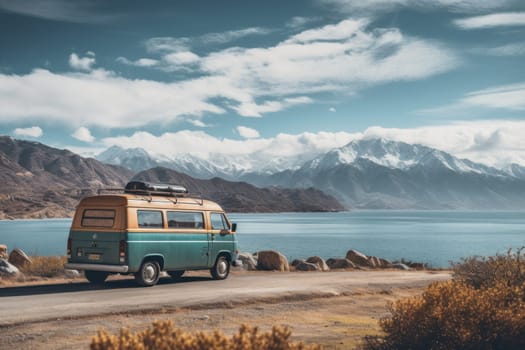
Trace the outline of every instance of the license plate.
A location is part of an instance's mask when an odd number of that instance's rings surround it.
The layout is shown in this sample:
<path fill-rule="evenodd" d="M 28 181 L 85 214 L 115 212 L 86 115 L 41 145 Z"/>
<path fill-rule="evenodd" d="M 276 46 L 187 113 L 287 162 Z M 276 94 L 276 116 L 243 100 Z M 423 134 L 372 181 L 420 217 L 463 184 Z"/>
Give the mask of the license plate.
<path fill-rule="evenodd" d="M 101 255 L 99 254 L 88 254 L 88 260 L 98 260 L 96 261 L 100 260 Z"/>

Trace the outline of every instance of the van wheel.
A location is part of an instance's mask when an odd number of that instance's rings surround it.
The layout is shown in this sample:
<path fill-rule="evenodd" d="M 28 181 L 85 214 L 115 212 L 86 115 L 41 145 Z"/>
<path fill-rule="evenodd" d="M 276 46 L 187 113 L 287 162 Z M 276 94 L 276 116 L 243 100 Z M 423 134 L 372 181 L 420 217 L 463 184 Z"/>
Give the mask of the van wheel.
<path fill-rule="evenodd" d="M 179 270 L 175 271 L 168 271 L 168 273 L 172 279 L 176 280 L 180 279 L 185 272 L 185 270 Z"/>
<path fill-rule="evenodd" d="M 137 271 L 135 275 L 135 279 L 138 284 L 142 286 L 151 286 L 155 285 L 158 281 L 160 276 L 160 267 L 157 261 L 150 260 L 142 263 L 141 268 Z"/>
<path fill-rule="evenodd" d="M 84 274 L 86 278 L 90 283 L 97 284 L 103 284 L 108 276 L 109 274 L 108 272 L 98 271 L 86 270 L 85 269 Z"/>
<path fill-rule="evenodd" d="M 220 280 L 226 279 L 228 277 L 230 270 L 230 263 L 226 256 L 222 255 L 217 258 L 217 259 L 214 266 L 212 267 L 210 271 L 213 278 L 213 279 Z"/>

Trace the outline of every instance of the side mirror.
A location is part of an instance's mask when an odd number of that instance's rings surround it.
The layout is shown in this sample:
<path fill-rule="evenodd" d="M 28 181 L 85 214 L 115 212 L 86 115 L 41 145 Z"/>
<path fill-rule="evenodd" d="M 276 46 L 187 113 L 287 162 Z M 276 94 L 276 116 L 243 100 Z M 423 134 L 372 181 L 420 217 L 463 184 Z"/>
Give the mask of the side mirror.
<path fill-rule="evenodd" d="M 237 228 L 237 223 L 232 223 L 231 226 L 231 232 L 236 232 Z"/>

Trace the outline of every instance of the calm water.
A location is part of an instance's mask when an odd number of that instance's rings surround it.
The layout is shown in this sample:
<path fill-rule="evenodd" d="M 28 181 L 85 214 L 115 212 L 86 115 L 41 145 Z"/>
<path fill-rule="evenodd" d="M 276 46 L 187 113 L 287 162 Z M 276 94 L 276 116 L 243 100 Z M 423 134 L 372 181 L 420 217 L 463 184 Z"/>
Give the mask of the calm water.
<path fill-rule="evenodd" d="M 430 263 L 433 267 L 446 267 L 451 260 L 457 261 L 462 257 L 474 255 L 491 255 L 504 252 L 511 247 L 515 248 L 525 245 L 525 212 L 392 211 L 356 211 L 337 213 L 236 214 L 231 214 L 229 218 L 238 223 L 238 238 L 241 250 L 252 252 L 265 249 L 279 250 L 290 259 L 319 255 L 325 258 L 340 256 L 344 256 L 348 249 L 357 249 L 368 255 L 375 255 L 394 260 L 402 258 Z M 65 255 L 66 240 L 71 220 L 67 219 L 58 220 L 32 220 L 0 221 L 0 243 L 7 244 L 10 250 L 18 246 L 31 255 Z"/>

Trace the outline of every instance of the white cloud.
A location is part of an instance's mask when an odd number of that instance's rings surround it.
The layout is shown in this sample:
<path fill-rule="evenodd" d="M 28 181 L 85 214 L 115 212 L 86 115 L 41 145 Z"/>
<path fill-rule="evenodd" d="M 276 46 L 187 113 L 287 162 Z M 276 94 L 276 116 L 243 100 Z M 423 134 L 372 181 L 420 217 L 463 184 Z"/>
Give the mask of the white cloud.
<path fill-rule="evenodd" d="M 470 52 L 481 55 L 498 56 L 516 56 L 525 55 L 525 42 L 518 42 L 516 43 L 512 43 L 495 47 L 491 47 L 477 48 L 471 49 Z"/>
<path fill-rule="evenodd" d="M 252 139 L 259 138 L 260 136 L 259 132 L 255 129 L 243 126 L 237 126 L 237 128 L 236 129 L 240 136 L 246 139 Z"/>
<path fill-rule="evenodd" d="M 69 64 L 73 69 L 86 71 L 90 71 L 95 63 L 96 62 L 94 53 L 90 51 L 88 51 L 85 57 L 79 57 L 76 53 L 72 53 L 69 58 Z"/>
<path fill-rule="evenodd" d="M 466 94 L 455 102 L 451 104 L 434 108 L 431 108 L 417 111 L 416 113 L 442 116 L 445 115 L 451 115 L 455 116 L 467 114 L 472 114 L 472 110 L 479 109 L 500 109 L 512 111 L 521 111 L 525 110 L 525 81 L 520 83 L 498 86 L 471 92 Z"/>
<path fill-rule="evenodd" d="M 163 56 L 163 60 L 165 60 L 168 64 L 177 65 L 182 65 L 191 64 L 195 63 L 199 61 L 199 56 L 190 51 L 182 51 L 178 52 L 172 53 Z"/>
<path fill-rule="evenodd" d="M 188 38 L 159 37 L 154 37 L 149 39 L 145 41 L 145 45 L 148 52 L 156 53 L 157 52 L 169 52 L 184 51 L 188 50 L 189 44 L 191 40 Z"/>
<path fill-rule="evenodd" d="M 525 12 L 508 12 L 506 13 L 496 13 L 487 15 L 471 17 L 460 19 L 454 20 L 454 24 L 460 28 L 468 30 L 473 29 L 481 29 L 497 27 L 518 26 L 525 26 Z"/>
<path fill-rule="evenodd" d="M 317 2 L 337 12 L 342 12 L 354 15 L 370 14 L 391 12 L 401 8 L 408 8 L 426 11 L 440 9 L 445 9 L 452 12 L 463 13 L 480 13 L 497 9 L 504 9 L 520 1 L 518 0 L 500 0 L 496 1 L 492 0 L 369 0 L 365 1 L 361 0 L 317 0 Z"/>
<path fill-rule="evenodd" d="M 382 137 L 393 140 L 421 144 L 448 152 L 458 157 L 469 159 L 489 165 L 500 167 L 512 163 L 525 164 L 525 125 L 525 121 L 495 120 L 486 120 L 484 121 L 470 121 L 456 122 L 448 125 L 430 126 L 409 129 L 374 127 L 368 128 L 364 133 L 364 138 Z"/>
<path fill-rule="evenodd" d="M 122 63 L 128 65 L 140 67 L 153 67 L 159 64 L 159 61 L 155 59 L 147 58 L 141 58 L 134 61 L 129 60 L 126 58 L 121 56 L 116 59 L 117 62 Z"/>
<path fill-rule="evenodd" d="M 299 96 L 301 97 L 287 98 L 281 101 L 266 101 L 260 104 L 250 101 L 243 102 L 238 106 L 232 108 L 237 111 L 239 115 L 247 117 L 260 117 L 266 113 L 276 112 L 290 107 L 295 105 L 306 104 L 312 103 L 314 101 L 311 98 L 303 96 Z"/>
<path fill-rule="evenodd" d="M 197 119 L 195 120 L 191 119 L 186 121 L 190 122 L 189 123 L 197 127 L 207 127 L 210 125 L 208 125 L 202 121 Z"/>
<path fill-rule="evenodd" d="M 223 32 L 211 33 L 206 34 L 195 39 L 205 44 L 224 44 L 229 42 L 234 41 L 247 36 L 256 35 L 265 35 L 271 32 L 271 30 L 265 28 L 257 27 L 251 27 L 237 30 L 232 30 Z"/>
<path fill-rule="evenodd" d="M 131 80 L 116 76 L 110 72 L 98 70 L 88 73 L 58 74 L 42 69 L 38 69 L 26 75 L 0 75 L 0 121 L 7 122 L 18 121 L 22 119 L 37 119 L 58 121 L 70 125 L 80 126 L 85 125 L 96 125 L 113 128 L 135 127 L 153 123 L 173 121 L 183 116 L 200 116 L 205 113 L 219 114 L 224 113 L 223 109 L 207 101 L 210 98 L 220 96 L 239 95 L 224 78 L 214 77 L 184 81 L 179 83 L 166 83 L 147 80 Z"/>
<path fill-rule="evenodd" d="M 95 138 L 91 133 L 89 129 L 85 127 L 79 127 L 72 135 L 73 137 L 81 141 L 88 142 L 92 142 L 96 139 Z"/>
<path fill-rule="evenodd" d="M 328 110 L 331 112 L 335 113 L 337 111 L 335 107 L 330 107 Z"/>
<path fill-rule="evenodd" d="M 308 17 L 294 16 L 296 17 L 292 17 L 289 21 L 287 21 L 285 25 L 290 28 L 296 29 L 304 27 L 304 26 L 313 22 L 319 21 L 321 19 L 318 17 Z"/>
<path fill-rule="evenodd" d="M 469 93 L 465 97 L 461 99 L 460 103 L 470 105 L 494 108 L 499 108 L 513 110 L 525 110 L 525 83 L 521 83 L 494 87 Z"/>
<path fill-rule="evenodd" d="M 36 126 L 32 126 L 34 127 L 22 128 L 17 128 L 13 130 L 13 134 L 17 136 L 25 136 L 37 138 L 43 135 L 43 131 L 40 127 Z"/>

